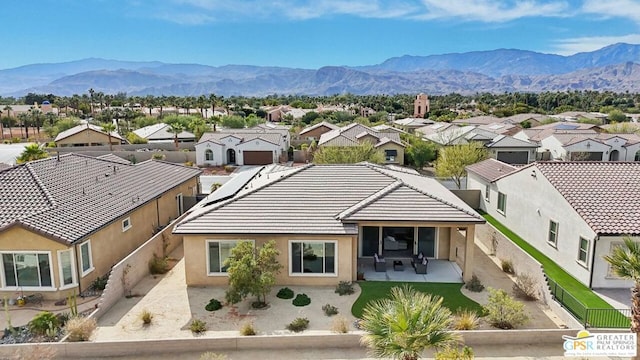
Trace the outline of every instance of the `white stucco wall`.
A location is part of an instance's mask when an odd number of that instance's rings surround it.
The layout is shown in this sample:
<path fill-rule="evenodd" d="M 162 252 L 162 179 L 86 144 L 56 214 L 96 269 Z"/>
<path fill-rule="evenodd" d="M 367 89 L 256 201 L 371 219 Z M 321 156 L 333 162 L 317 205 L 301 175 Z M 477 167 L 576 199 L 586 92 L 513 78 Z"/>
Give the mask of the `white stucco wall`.
<path fill-rule="evenodd" d="M 629 280 L 623 280 L 613 274 L 610 274 L 610 266 L 602 257 L 611 253 L 612 244 L 619 245 L 623 244 L 623 237 L 619 236 L 601 236 L 596 243 L 596 255 L 594 259 L 593 272 L 593 277 L 592 288 L 630 288 L 633 286 L 633 282 Z M 640 237 L 634 237 L 634 240 L 640 241 Z"/>
<path fill-rule="evenodd" d="M 218 144 L 211 142 L 207 141 L 207 142 L 196 144 L 195 148 L 196 150 L 196 164 L 199 166 L 219 166 L 224 164 L 225 158 L 224 147 Z M 213 160 L 209 161 L 205 160 L 206 158 L 205 153 L 207 149 L 211 149 L 213 153 Z"/>
<path fill-rule="evenodd" d="M 564 147 L 568 154 L 566 159 L 569 159 L 571 153 L 592 152 L 598 152 L 602 153 L 601 161 L 608 161 L 611 148 L 607 145 L 595 141 L 587 140 Z"/>

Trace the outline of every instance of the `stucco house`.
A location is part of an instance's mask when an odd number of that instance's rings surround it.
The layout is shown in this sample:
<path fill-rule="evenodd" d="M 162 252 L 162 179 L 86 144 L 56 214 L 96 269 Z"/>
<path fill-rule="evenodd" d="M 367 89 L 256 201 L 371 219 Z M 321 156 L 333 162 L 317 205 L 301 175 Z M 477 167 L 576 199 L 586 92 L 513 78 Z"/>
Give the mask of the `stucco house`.
<path fill-rule="evenodd" d="M 163 123 L 159 123 L 137 129 L 133 131 L 136 135 L 146 140 L 150 143 L 171 143 L 175 141 L 176 134 L 170 131 L 171 129 L 170 125 Z M 177 134 L 178 143 L 192 143 L 196 141 L 196 136 L 192 133 L 184 130 Z"/>
<path fill-rule="evenodd" d="M 241 190 L 228 199 L 197 207 L 174 228 L 174 232 L 183 236 L 186 281 L 189 286 L 225 285 L 227 281 L 224 263 L 232 248 L 240 241 L 248 240 L 259 246 L 270 240 L 275 240 L 280 254 L 278 260 L 284 267 L 275 283 L 283 285 L 334 285 L 341 281 L 356 281 L 359 262 L 371 263 L 375 254 L 390 259 L 403 259 L 408 262 L 414 255 L 422 253 L 428 258 L 458 262 L 463 271 L 462 277 L 466 281 L 472 277 L 475 225 L 485 223 L 482 217 L 437 181 L 408 171 L 365 163 L 344 165 L 308 165 L 275 172 L 255 172 L 247 185 L 233 188 Z"/>
<path fill-rule="evenodd" d="M 95 279 L 106 275 L 111 267 L 151 237 L 157 229 L 164 227 L 194 204 L 198 188 L 199 170 L 165 162 L 151 160 L 132 165 L 119 161 L 74 154 L 67 154 L 16 166 L 0 171 L 0 244 L 0 294 L 11 298 L 18 292 L 43 294 L 46 299 L 62 299 L 72 292 L 77 294 L 87 290 Z"/>
<path fill-rule="evenodd" d="M 114 131 L 109 134 L 107 132 L 103 131 L 101 126 L 85 123 L 59 133 L 54 140 L 56 146 L 61 147 L 97 146 L 107 145 L 111 142 L 112 145 L 126 144 L 128 142 L 121 135 Z"/>
<path fill-rule="evenodd" d="M 404 164 L 405 145 L 401 140 L 399 131 L 387 130 L 378 131 L 364 125 L 357 123 L 353 123 L 346 126 L 322 134 L 318 143 L 318 148 L 331 146 L 336 147 L 343 147 L 356 146 L 366 141 L 372 143 L 376 148 L 381 150 L 385 156 L 385 162 L 389 164 Z"/>
<path fill-rule="evenodd" d="M 282 156 L 287 152 L 290 142 L 289 131 L 287 127 L 271 124 L 262 124 L 252 128 L 242 129 L 222 129 L 217 132 L 205 132 L 196 145 L 196 165 L 201 166 L 242 165 L 262 165 L 280 162 Z"/>
<path fill-rule="evenodd" d="M 318 123 L 311 126 L 305 128 L 301 130 L 298 136 L 301 139 L 316 141 L 319 140 L 321 135 L 327 132 L 338 129 L 340 127 L 331 123 L 324 121 Z"/>
<path fill-rule="evenodd" d="M 467 189 L 476 189 L 482 191 L 480 208 L 485 211 L 547 256 L 579 281 L 591 288 L 629 288 L 633 284 L 629 281 L 618 278 L 602 258 L 610 253 L 612 248 L 621 244 L 623 236 L 628 235 L 640 241 L 640 166 L 638 162 L 538 162 L 518 168 L 490 159 L 467 167 Z"/>

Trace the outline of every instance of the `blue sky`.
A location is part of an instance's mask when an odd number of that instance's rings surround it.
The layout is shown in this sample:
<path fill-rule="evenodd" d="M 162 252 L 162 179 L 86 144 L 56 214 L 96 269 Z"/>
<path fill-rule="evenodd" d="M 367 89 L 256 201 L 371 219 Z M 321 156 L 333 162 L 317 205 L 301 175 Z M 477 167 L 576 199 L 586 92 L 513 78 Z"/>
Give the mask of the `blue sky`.
<path fill-rule="evenodd" d="M 171 63 L 197 63 L 211 65 L 239 64 L 315 68 L 327 65 L 367 65 L 380 63 L 391 57 L 407 55 L 425 55 L 505 48 L 514 48 L 567 55 L 583 51 L 591 51 L 616 42 L 640 43 L 640 0 L 499 0 L 235 0 L 24 0 L 3 2 L 0 20 L 0 70 L 28 64 L 71 61 L 91 57 L 138 61 L 156 60 Z"/>

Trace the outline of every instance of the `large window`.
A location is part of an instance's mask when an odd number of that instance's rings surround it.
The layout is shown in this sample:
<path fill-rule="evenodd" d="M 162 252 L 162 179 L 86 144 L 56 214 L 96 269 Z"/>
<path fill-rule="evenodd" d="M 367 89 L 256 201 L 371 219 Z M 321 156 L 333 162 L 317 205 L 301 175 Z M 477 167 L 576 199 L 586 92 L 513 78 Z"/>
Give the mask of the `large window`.
<path fill-rule="evenodd" d="M 290 273 L 293 275 L 307 274 L 316 275 L 322 274 L 333 275 L 337 275 L 336 262 L 336 247 L 337 245 L 335 241 L 290 241 Z"/>
<path fill-rule="evenodd" d="M 75 273 L 73 267 L 73 253 L 72 249 L 68 249 L 70 250 L 58 251 L 59 269 L 60 283 L 61 287 L 64 287 L 74 285 L 76 282 L 75 277 Z"/>
<path fill-rule="evenodd" d="M 549 244 L 555 247 L 557 247 L 558 232 L 558 223 L 552 220 L 551 219 L 549 225 L 548 242 Z"/>
<path fill-rule="evenodd" d="M 395 162 L 397 157 L 397 150 L 393 149 L 389 150 L 385 150 L 385 160 L 388 162 Z"/>
<path fill-rule="evenodd" d="M 213 161 L 214 159 L 213 151 L 210 149 L 206 149 L 205 152 L 205 161 Z"/>
<path fill-rule="evenodd" d="M 29 253 L 27 252 L 19 252 L 17 253 L 2 253 L 2 264 L 4 272 L 4 287 L 52 287 L 51 265 L 50 253 L 46 252 Z"/>
<path fill-rule="evenodd" d="M 219 275 L 227 273 L 227 269 L 224 263 L 231 254 L 231 249 L 235 247 L 240 241 L 236 240 L 207 240 L 207 270 L 209 275 Z"/>
<path fill-rule="evenodd" d="M 584 238 L 580 237 L 579 245 L 578 258 L 578 262 L 585 266 L 587 266 L 588 262 L 589 246 L 589 240 L 588 240 Z"/>
<path fill-rule="evenodd" d="M 504 215 L 506 212 L 506 205 L 507 199 L 506 194 L 501 193 L 503 192 L 498 192 L 498 199 L 497 210 Z"/>
<path fill-rule="evenodd" d="M 91 244 L 89 240 L 80 245 L 80 260 L 81 264 L 82 276 L 84 276 L 89 273 L 93 270 L 92 256 L 91 249 Z"/>

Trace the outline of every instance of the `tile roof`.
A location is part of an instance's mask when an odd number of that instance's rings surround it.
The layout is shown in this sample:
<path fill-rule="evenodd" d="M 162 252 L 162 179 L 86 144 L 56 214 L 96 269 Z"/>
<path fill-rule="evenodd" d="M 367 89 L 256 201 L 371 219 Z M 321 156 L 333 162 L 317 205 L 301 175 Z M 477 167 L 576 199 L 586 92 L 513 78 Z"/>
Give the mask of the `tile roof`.
<path fill-rule="evenodd" d="M 540 162 L 534 164 L 540 171 L 594 231 L 600 235 L 640 235 L 640 162 Z"/>
<path fill-rule="evenodd" d="M 171 128 L 169 124 L 160 123 L 141 128 L 133 131 L 137 135 L 142 138 L 150 140 L 174 140 L 175 134 L 169 131 Z M 187 131 L 183 131 L 178 134 L 178 139 L 191 139 L 195 140 L 196 136 L 192 133 Z"/>
<path fill-rule="evenodd" d="M 316 124 L 305 128 L 300 131 L 299 135 L 302 135 L 306 133 L 316 129 L 323 126 L 333 130 L 340 128 L 338 126 L 325 121 L 321 122 Z"/>
<path fill-rule="evenodd" d="M 503 119 L 493 116 L 487 116 L 481 115 L 483 116 L 477 116 L 469 118 L 459 119 L 454 119 L 451 123 L 463 126 L 466 125 L 483 125 L 502 122 Z"/>
<path fill-rule="evenodd" d="M 353 123 L 343 127 L 329 131 L 321 135 L 317 145 L 332 146 L 355 146 L 359 144 L 358 139 L 359 138 L 367 134 L 375 137 L 381 139 L 385 137 L 397 143 L 402 144 L 400 137 L 399 132 L 391 130 L 382 131 L 378 131 L 358 123 Z"/>
<path fill-rule="evenodd" d="M 195 211 L 174 229 L 175 233 L 186 234 L 340 234 L 344 235 L 357 234 L 357 225 L 353 222 L 363 219 L 382 221 L 393 221 L 398 220 L 422 222 L 484 223 L 481 216 L 435 180 L 407 172 L 402 172 L 366 163 L 346 165 L 309 165 L 278 173 L 260 175 L 246 186 L 245 190 L 232 199 Z M 399 215 L 392 214 L 388 209 L 398 210 Z"/>
<path fill-rule="evenodd" d="M 485 145 L 486 147 L 491 148 L 537 148 L 540 146 L 536 143 L 527 141 L 515 138 L 511 136 L 504 135 L 500 135 L 493 138 L 491 142 Z"/>
<path fill-rule="evenodd" d="M 107 160 L 118 163 L 126 165 L 130 165 L 131 163 L 131 161 L 124 159 L 118 156 L 111 153 L 103 155 L 100 156 L 97 156 L 97 158 Z"/>
<path fill-rule="evenodd" d="M 497 160 L 492 158 L 490 158 L 483 161 L 467 166 L 466 170 L 475 174 L 481 177 L 489 182 L 493 182 L 502 177 L 518 170 L 518 168 L 506 163 Z"/>
<path fill-rule="evenodd" d="M 69 129 L 59 133 L 54 140 L 56 142 L 86 130 L 91 130 L 107 135 L 107 133 L 103 131 L 101 126 L 94 125 L 87 123 L 86 124 L 82 124 Z M 111 132 L 111 137 L 123 140 L 125 139 L 115 131 Z"/>
<path fill-rule="evenodd" d="M 56 158 L 50 158 L 27 163 L 0 172 L 0 229 L 18 224 L 64 243 L 72 243 L 82 239 L 104 226 L 180 184 L 199 175 L 201 170 L 164 162 L 151 160 L 132 165 L 76 154 L 66 154 Z"/>

